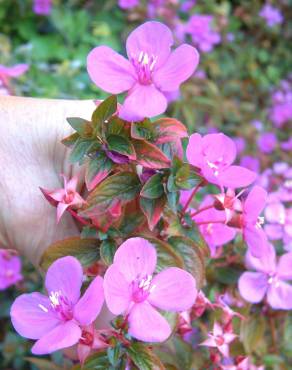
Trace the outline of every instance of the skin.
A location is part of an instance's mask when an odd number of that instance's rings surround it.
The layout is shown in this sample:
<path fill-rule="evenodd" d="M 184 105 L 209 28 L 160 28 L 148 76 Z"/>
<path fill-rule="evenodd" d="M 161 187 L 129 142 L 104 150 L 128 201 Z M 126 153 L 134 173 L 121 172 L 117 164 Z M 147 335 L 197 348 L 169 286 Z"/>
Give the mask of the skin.
<path fill-rule="evenodd" d="M 78 234 L 78 229 L 71 216 L 66 213 L 57 226 L 56 221 L 56 210 L 44 198 L 39 189 L 41 187 L 51 190 L 62 187 L 63 183 L 60 172 L 70 177 L 75 174 L 80 172 L 80 168 L 70 165 L 68 161 L 68 151 L 65 146 L 60 143 L 61 139 L 73 133 L 65 118 L 75 116 L 89 119 L 95 107 L 94 101 L 40 99 L 8 96 L 0 96 L 0 166 L 1 170 L 0 183 L 0 247 L 17 249 L 19 253 L 26 256 L 33 264 L 37 266 L 41 256 L 45 249 L 55 241 Z"/>

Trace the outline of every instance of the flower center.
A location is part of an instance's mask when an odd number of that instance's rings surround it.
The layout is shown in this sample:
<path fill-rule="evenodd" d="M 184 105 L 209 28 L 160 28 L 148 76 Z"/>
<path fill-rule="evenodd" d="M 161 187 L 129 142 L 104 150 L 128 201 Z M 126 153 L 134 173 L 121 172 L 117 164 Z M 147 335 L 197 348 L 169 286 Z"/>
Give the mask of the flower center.
<path fill-rule="evenodd" d="M 274 272 L 270 272 L 272 273 L 269 273 L 268 284 L 273 285 L 277 288 L 278 286 L 279 288 L 279 279 L 277 275 L 278 274 Z"/>
<path fill-rule="evenodd" d="M 256 226 L 255 224 L 256 228 L 261 229 L 261 227 L 264 223 L 264 217 L 258 217 L 257 219 Z"/>
<path fill-rule="evenodd" d="M 135 280 L 132 283 L 132 298 L 135 303 L 140 303 L 146 300 L 151 292 L 155 289 L 155 285 L 152 284 L 152 275 L 146 275 L 144 278 L 140 279 L 139 277 Z"/>
<path fill-rule="evenodd" d="M 155 65 L 157 61 L 157 57 L 153 55 L 148 55 L 148 53 L 141 51 L 139 54 L 138 59 L 136 56 L 131 58 L 131 61 L 136 71 L 138 78 L 139 83 L 143 85 L 148 85 L 152 83 L 152 73 L 154 69 Z"/>
<path fill-rule="evenodd" d="M 50 308 L 57 316 L 60 320 L 67 321 L 72 319 L 73 318 L 73 314 L 72 305 L 67 298 L 62 295 L 61 291 L 52 291 L 49 296 L 50 303 L 51 307 Z M 39 307 L 46 313 L 50 310 L 41 304 L 39 304 Z"/>
<path fill-rule="evenodd" d="M 225 342 L 224 337 L 219 335 L 220 336 L 217 336 L 214 338 L 217 345 L 218 346 L 222 346 Z"/>
<path fill-rule="evenodd" d="M 94 339 L 94 338 L 93 334 L 85 330 L 83 330 L 82 333 L 81 337 L 79 341 L 79 343 L 89 346 L 92 346 Z"/>
<path fill-rule="evenodd" d="M 67 192 L 66 190 L 66 193 L 64 197 L 64 202 L 67 204 L 72 202 L 74 198 L 74 192 L 71 191 Z"/>
<path fill-rule="evenodd" d="M 213 172 L 214 176 L 216 176 L 216 178 L 219 174 L 219 170 L 223 167 L 224 167 L 224 163 L 222 163 L 223 161 L 223 157 L 221 157 L 216 160 L 217 161 L 212 162 L 207 159 L 206 161 L 208 166 Z"/>

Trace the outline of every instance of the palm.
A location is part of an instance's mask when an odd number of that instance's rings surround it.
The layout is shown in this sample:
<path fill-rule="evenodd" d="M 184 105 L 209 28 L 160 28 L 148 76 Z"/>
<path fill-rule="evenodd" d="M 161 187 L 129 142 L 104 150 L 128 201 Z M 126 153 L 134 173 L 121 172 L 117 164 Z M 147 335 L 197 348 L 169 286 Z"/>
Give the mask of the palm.
<path fill-rule="evenodd" d="M 89 118 L 94 108 L 94 103 L 90 101 L 70 101 L 9 97 L 0 97 L 0 163 L 1 167 L 0 186 L 0 200 L 1 204 L 0 219 L 0 243 L 6 247 L 15 248 L 28 257 L 33 263 L 37 263 L 42 253 L 47 246 L 54 241 L 76 234 L 77 228 L 70 216 L 66 215 L 60 223 L 56 225 L 55 211 L 44 199 L 39 189 L 40 186 L 49 189 L 59 188 L 61 184 L 60 172 L 70 176 L 79 169 L 68 165 L 66 148 L 60 143 L 61 139 L 70 134 L 70 127 L 66 123 L 66 117 L 75 116 Z"/>

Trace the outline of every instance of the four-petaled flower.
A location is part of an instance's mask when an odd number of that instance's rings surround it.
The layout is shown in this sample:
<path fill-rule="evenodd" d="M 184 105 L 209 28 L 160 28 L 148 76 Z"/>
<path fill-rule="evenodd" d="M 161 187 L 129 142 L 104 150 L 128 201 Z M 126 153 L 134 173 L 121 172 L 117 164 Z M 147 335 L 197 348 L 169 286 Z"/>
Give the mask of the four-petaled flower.
<path fill-rule="evenodd" d="M 224 358 L 229 356 L 229 344 L 238 336 L 234 334 L 233 333 L 224 331 L 222 327 L 216 322 L 215 321 L 213 328 L 213 332 L 209 333 L 208 334 L 208 339 L 201 343 L 201 345 L 218 348 L 217 349 L 223 354 Z"/>
<path fill-rule="evenodd" d="M 264 296 L 267 295 L 267 300 L 270 306 L 274 309 L 283 309 L 287 310 L 292 309 L 292 285 L 286 282 L 288 280 L 292 280 L 292 252 L 282 255 L 277 263 L 276 254 L 274 248 L 268 241 L 264 252 L 260 258 L 255 258 L 248 251 L 246 257 L 246 267 L 257 272 L 244 272 L 241 276 L 238 283 L 239 291 L 242 297 L 247 301 L 253 303 L 257 303 L 263 300 Z"/>
<path fill-rule="evenodd" d="M 197 293 L 195 279 L 187 272 L 179 268 L 174 267 L 168 268 L 153 276 L 157 262 L 157 255 L 155 247 L 149 242 L 142 238 L 137 237 L 128 239 L 118 249 L 114 257 L 114 262 L 107 270 L 104 277 L 104 289 L 106 302 L 109 309 L 115 315 L 123 314 L 127 317 L 129 325 L 129 334 L 137 339 L 148 342 L 162 342 L 166 340 L 171 333 L 171 328 L 167 321 L 156 309 L 175 312 L 185 311 L 190 308 L 194 304 Z"/>
<path fill-rule="evenodd" d="M 57 206 L 57 222 L 59 222 L 62 215 L 63 215 L 67 208 L 74 206 L 75 207 L 79 207 L 86 202 L 85 201 L 76 190 L 78 182 L 78 177 L 76 176 L 73 177 L 68 181 L 64 175 L 62 175 L 64 179 L 64 188 L 57 189 L 52 191 L 41 188 L 41 190 L 47 199 L 52 205 Z"/>
<path fill-rule="evenodd" d="M 80 262 L 75 258 L 71 256 L 67 256 L 59 259 L 50 266 L 47 272 L 45 280 L 45 286 L 48 293 L 48 296 L 36 292 L 28 294 L 23 294 L 16 299 L 11 308 L 11 317 L 12 323 L 16 331 L 25 338 L 38 340 L 32 348 L 32 353 L 39 355 L 51 353 L 60 349 L 69 347 L 77 343 L 82 336 L 82 332 L 81 327 L 91 324 L 97 317 L 102 307 L 104 301 L 103 284 L 103 279 L 98 276 L 93 280 L 81 298 L 80 297 L 80 290 L 83 280 L 83 271 Z"/>
<path fill-rule="evenodd" d="M 141 120 L 145 117 L 152 117 L 165 112 L 167 105 L 167 96 L 171 93 L 175 92 L 179 90 L 180 84 L 186 80 L 192 75 L 198 64 L 199 60 L 199 56 L 197 50 L 192 46 L 185 44 L 180 46 L 171 53 L 171 48 L 174 42 L 173 37 L 169 28 L 163 24 L 159 22 L 150 21 L 145 23 L 134 30 L 129 36 L 127 40 L 126 45 L 128 60 L 107 46 L 100 46 L 93 49 L 89 54 L 87 60 L 87 67 L 89 75 L 94 83 L 99 87 L 109 93 L 116 94 L 128 91 L 125 101 L 119 112 L 120 117 L 127 120 Z"/>
<path fill-rule="evenodd" d="M 255 173 L 243 167 L 232 165 L 236 156 L 236 146 L 232 140 L 222 133 L 208 134 L 203 137 L 200 134 L 196 133 L 191 135 L 188 144 L 186 154 L 189 163 L 201 169 L 202 174 L 208 181 L 221 187 L 225 186 L 233 189 L 247 186 L 254 182 L 257 176 Z"/>

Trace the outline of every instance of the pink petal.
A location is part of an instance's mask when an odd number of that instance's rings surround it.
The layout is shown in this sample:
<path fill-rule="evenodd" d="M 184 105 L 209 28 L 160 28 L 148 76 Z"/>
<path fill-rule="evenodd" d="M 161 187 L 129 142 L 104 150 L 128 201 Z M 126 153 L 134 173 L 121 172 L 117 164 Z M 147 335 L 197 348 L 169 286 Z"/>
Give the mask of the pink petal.
<path fill-rule="evenodd" d="M 261 187 L 257 185 L 252 188 L 252 189 L 249 193 L 244 203 L 244 211 L 246 219 L 251 222 L 256 222 L 257 219 L 260 214 L 264 208 L 267 200 L 267 194 L 266 190 Z"/>
<path fill-rule="evenodd" d="M 60 202 L 59 204 L 58 202 L 57 209 L 57 222 L 58 224 L 62 216 L 66 210 L 70 205 L 71 204 L 67 204 Z"/>
<path fill-rule="evenodd" d="M 165 91 L 175 91 L 179 89 L 180 84 L 187 80 L 194 72 L 198 64 L 199 60 L 199 54 L 195 48 L 187 44 L 183 44 L 173 51 L 170 55 L 166 62 L 160 68 L 155 70 L 153 74 L 153 80 L 155 84 L 160 90 Z"/>
<path fill-rule="evenodd" d="M 22 336 L 26 338 L 33 339 L 38 339 L 54 328 L 60 323 L 59 319 L 55 316 L 51 310 L 50 300 L 45 296 L 39 293 L 32 293 L 30 294 L 23 294 L 16 298 L 11 308 L 10 312 L 12 323 L 16 331 Z"/>
<path fill-rule="evenodd" d="M 223 330 L 219 323 L 215 321 L 214 323 L 213 330 L 213 335 L 216 336 L 221 336 L 223 334 Z"/>
<path fill-rule="evenodd" d="M 88 325 L 92 323 L 96 318 L 99 314 L 103 305 L 104 301 L 103 280 L 100 276 L 97 276 L 91 283 L 83 295 L 74 308 L 74 318 L 82 325 Z"/>
<path fill-rule="evenodd" d="M 147 117 L 153 117 L 158 115 L 164 113 L 167 107 L 167 100 L 165 96 L 153 85 L 142 85 L 137 83 L 130 91 L 123 104 L 119 110 L 119 117 L 125 120 L 130 121 L 141 120 Z"/>
<path fill-rule="evenodd" d="M 231 166 L 224 170 L 220 173 L 219 174 L 218 179 L 220 184 L 226 187 L 234 189 L 235 188 L 245 187 L 250 185 L 250 184 L 254 182 L 257 177 L 256 173 L 246 168 L 239 166 Z"/>
<path fill-rule="evenodd" d="M 97 86 L 108 93 L 117 94 L 128 90 L 135 84 L 135 72 L 131 63 L 122 56 L 107 46 L 100 46 L 93 49 L 89 54 L 87 58 L 87 69 L 90 77 Z"/>
<path fill-rule="evenodd" d="M 162 342 L 166 340 L 171 334 L 171 330 L 170 326 L 165 318 L 157 311 L 146 301 L 142 302 L 144 303 L 135 304 L 132 309 L 129 315 L 129 334 L 135 338 L 142 341 L 149 342 Z"/>
<path fill-rule="evenodd" d="M 267 298 L 268 302 L 273 309 L 278 309 L 291 310 L 292 308 L 292 285 L 282 281 L 277 282 L 279 283 L 272 283 L 269 287 L 267 294 Z"/>
<path fill-rule="evenodd" d="M 109 309 L 113 314 L 118 315 L 126 311 L 130 305 L 131 299 L 131 294 L 130 283 L 126 281 L 125 277 L 119 270 L 116 264 L 112 264 L 107 270 L 104 276 L 104 291 L 106 303 Z"/>
<path fill-rule="evenodd" d="M 11 67 L 8 67 L 0 65 L 0 73 L 9 77 L 18 77 L 23 74 L 28 70 L 29 66 L 26 64 L 18 64 Z"/>
<path fill-rule="evenodd" d="M 225 333 L 224 335 L 224 339 L 226 343 L 229 343 L 233 341 L 237 336 L 237 335 L 230 333 Z"/>
<path fill-rule="evenodd" d="M 173 267 L 161 272 L 154 277 L 152 281 L 152 287 L 154 287 L 149 296 L 148 301 L 157 308 L 170 311 L 183 311 L 189 309 L 195 302 L 197 294 L 196 282 L 191 274 L 179 268 Z"/>
<path fill-rule="evenodd" d="M 276 270 L 276 254 L 273 245 L 267 242 L 267 244 L 264 253 L 261 254 L 259 258 L 254 257 L 254 256 L 248 251 L 245 258 L 246 266 L 247 268 L 256 270 L 257 271 L 267 273 L 275 272 Z"/>
<path fill-rule="evenodd" d="M 75 192 L 77 187 L 78 182 L 78 178 L 79 177 L 76 176 L 72 177 L 69 181 L 65 183 L 66 185 L 66 190 L 68 191 Z"/>
<path fill-rule="evenodd" d="M 205 156 L 208 161 L 212 162 L 216 162 L 220 159 L 225 166 L 230 165 L 234 162 L 236 155 L 236 146 L 232 139 L 222 133 L 215 133 L 213 134 L 208 134 L 203 137 L 203 151 Z"/>
<path fill-rule="evenodd" d="M 224 357 L 229 357 L 229 348 L 228 344 L 224 344 L 222 345 L 217 347 L 219 351 L 223 354 Z"/>
<path fill-rule="evenodd" d="M 156 58 L 155 69 L 163 65 L 169 56 L 173 43 L 173 39 L 172 34 L 169 28 L 163 24 L 159 22 L 154 21 L 150 21 L 145 23 L 138 27 L 128 36 L 126 44 L 127 54 L 130 60 L 133 58 L 137 60 L 139 57 L 141 52 L 146 53 L 150 57 Z"/>
<path fill-rule="evenodd" d="M 239 291 L 242 297 L 247 301 L 252 303 L 256 303 L 260 302 L 263 298 L 268 288 L 268 283 L 266 275 L 262 273 L 250 272 L 246 272 L 241 275 L 238 284 Z"/>
<path fill-rule="evenodd" d="M 195 133 L 190 136 L 188 145 L 186 151 L 186 156 L 189 163 L 200 168 L 204 159 L 203 160 L 202 147 L 202 138 L 200 134 Z"/>
<path fill-rule="evenodd" d="M 211 347 L 217 347 L 217 346 L 216 342 L 214 338 L 211 337 L 207 339 L 201 343 L 199 344 L 201 345 Z"/>
<path fill-rule="evenodd" d="M 279 277 L 284 280 L 292 280 L 292 252 L 284 254 L 280 257 L 277 268 L 278 274 Z"/>
<path fill-rule="evenodd" d="M 81 336 L 81 330 L 79 326 L 72 320 L 59 325 L 45 335 L 40 338 L 34 345 L 31 350 L 33 354 L 38 355 L 48 354 L 56 351 L 61 349 L 70 347 L 78 342 Z"/>
<path fill-rule="evenodd" d="M 47 291 L 49 295 L 53 292 L 60 292 L 61 295 L 65 297 L 73 304 L 77 303 L 80 296 L 80 289 L 82 284 L 83 276 L 83 272 L 82 267 L 79 261 L 75 258 L 71 256 L 67 256 L 58 259 L 50 266 L 48 270 L 46 275 L 45 284 Z"/>
<path fill-rule="evenodd" d="M 249 251 L 254 257 L 259 257 L 263 255 L 266 251 L 268 242 L 267 243 L 267 238 L 263 230 L 263 229 L 250 225 L 247 225 L 244 229 L 243 233 L 244 239 L 248 245 Z"/>
<path fill-rule="evenodd" d="M 157 260 L 157 255 L 155 247 L 147 240 L 139 237 L 127 239 L 124 243 L 123 242 L 116 252 L 114 258 L 114 263 L 118 268 L 119 270 L 124 276 L 128 282 L 132 282 L 134 280 L 138 277 L 142 278 L 148 275 L 152 275 L 155 269 Z"/>
<path fill-rule="evenodd" d="M 57 189 L 52 191 L 48 191 L 45 189 L 41 189 L 45 195 L 46 196 L 50 197 L 59 202 L 61 202 L 66 194 L 64 189 Z"/>
<path fill-rule="evenodd" d="M 89 355 L 92 349 L 90 346 L 84 344 L 78 343 L 77 350 L 78 358 L 81 364 L 85 364 L 84 363 L 86 359 Z"/>

